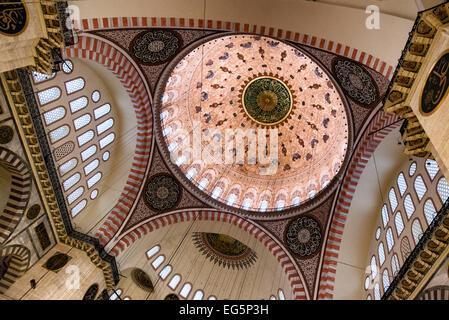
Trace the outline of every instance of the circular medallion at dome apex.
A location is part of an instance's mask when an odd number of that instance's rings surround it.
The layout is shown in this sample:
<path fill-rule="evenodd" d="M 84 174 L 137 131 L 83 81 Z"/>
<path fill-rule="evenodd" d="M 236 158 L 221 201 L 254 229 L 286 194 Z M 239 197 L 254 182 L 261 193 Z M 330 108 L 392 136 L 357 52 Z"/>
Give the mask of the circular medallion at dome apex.
<path fill-rule="evenodd" d="M 302 216 L 294 220 L 288 225 L 285 237 L 287 245 L 294 253 L 301 257 L 307 257 L 312 255 L 317 251 L 320 246 L 322 236 L 321 235 L 321 231 L 318 222 L 314 218 Z"/>
<path fill-rule="evenodd" d="M 149 31 L 146 31 L 136 36 L 132 43 L 131 48 L 133 53 L 138 60 L 144 63 L 151 64 L 156 64 L 165 62 L 175 54 L 181 46 L 181 42 L 174 32 L 166 30 L 153 30 Z"/>
<path fill-rule="evenodd" d="M 333 67 L 338 81 L 345 92 L 355 101 L 365 107 L 372 107 L 375 103 L 379 101 L 379 93 L 375 82 L 369 73 L 363 69 L 364 68 L 352 61 L 347 59 L 337 58 L 334 62 Z"/>
<path fill-rule="evenodd" d="M 245 112 L 251 120 L 261 125 L 269 126 L 278 124 L 286 119 L 291 113 L 293 105 L 293 97 L 288 86 L 281 80 L 268 76 L 261 76 L 252 80 L 247 84 L 243 86 L 243 91 L 241 101 Z"/>
<path fill-rule="evenodd" d="M 338 173 L 345 160 L 350 134 L 346 106 L 335 81 L 320 64 L 301 50 L 291 45 L 269 37 L 243 34 L 216 37 L 184 52 L 171 63 L 162 77 L 161 85 L 156 94 L 155 107 L 160 116 L 156 125 L 158 141 L 165 144 L 165 150 L 172 153 L 172 172 L 176 175 L 181 172 L 186 176 L 180 181 L 200 187 L 200 192 L 227 206 L 246 212 L 266 212 L 267 216 L 274 212 L 279 213 L 285 209 L 297 206 L 314 197 L 329 184 Z M 271 140 L 277 141 L 277 152 L 271 162 L 251 161 L 248 145 L 244 146 L 244 162 L 223 163 L 223 156 L 214 164 L 204 161 L 207 157 L 217 160 L 216 156 L 207 149 L 212 138 L 222 142 L 222 150 L 226 151 L 225 136 L 227 129 L 252 134 L 266 128 L 266 146 L 270 146 Z M 181 145 L 189 138 L 192 143 L 194 132 L 201 132 L 201 151 L 186 158 L 177 155 Z M 268 78 L 277 91 L 263 89 L 258 82 Z M 273 119 L 267 121 L 261 114 L 251 110 L 266 112 L 265 116 L 273 115 Z M 291 98 L 279 103 L 279 92 Z M 244 100 L 249 89 L 253 94 L 251 99 Z M 245 107 L 246 100 L 253 105 L 253 109 Z M 237 155 L 237 143 L 235 148 L 227 150 Z M 274 173 L 268 170 L 273 165 L 277 167 Z M 182 138 L 176 132 L 184 132 Z"/>
<path fill-rule="evenodd" d="M 147 205 L 154 210 L 160 212 L 168 210 L 174 207 L 179 202 L 181 194 L 181 190 L 178 184 L 175 179 L 171 176 L 167 174 L 159 174 L 150 178 L 144 190 L 145 194 L 145 198 Z"/>

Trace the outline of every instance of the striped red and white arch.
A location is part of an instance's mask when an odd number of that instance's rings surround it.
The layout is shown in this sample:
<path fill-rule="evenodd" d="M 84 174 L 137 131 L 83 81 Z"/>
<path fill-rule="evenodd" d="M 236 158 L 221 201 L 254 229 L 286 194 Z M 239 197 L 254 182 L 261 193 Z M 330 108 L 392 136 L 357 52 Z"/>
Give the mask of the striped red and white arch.
<path fill-rule="evenodd" d="M 147 234 L 157 229 L 177 223 L 196 220 L 205 221 L 219 221 L 232 224 L 247 232 L 252 235 L 262 243 L 273 255 L 277 259 L 281 265 L 290 282 L 295 299 L 304 300 L 308 298 L 303 285 L 303 281 L 297 268 L 287 253 L 277 241 L 255 224 L 249 221 L 230 213 L 225 213 L 216 211 L 202 210 L 196 211 L 188 211 L 172 213 L 151 218 L 146 222 L 136 227 L 124 235 L 120 239 L 112 249 L 110 254 L 118 256 L 139 239 L 143 238 Z"/>

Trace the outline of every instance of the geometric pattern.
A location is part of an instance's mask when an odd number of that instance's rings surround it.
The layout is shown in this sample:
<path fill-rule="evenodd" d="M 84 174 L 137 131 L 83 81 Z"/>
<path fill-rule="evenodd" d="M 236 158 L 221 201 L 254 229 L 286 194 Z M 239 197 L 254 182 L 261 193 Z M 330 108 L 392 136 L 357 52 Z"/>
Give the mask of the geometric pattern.
<path fill-rule="evenodd" d="M 9 197 L 4 210 L 0 214 L 0 244 L 5 242 L 12 233 L 21 220 L 22 218 L 29 199 L 31 188 L 31 176 L 27 164 L 15 153 L 5 148 L 0 147 L 0 164 L 11 173 L 11 188 L 9 193 Z"/>
<path fill-rule="evenodd" d="M 190 211 L 170 213 L 152 218 L 150 220 L 124 235 L 120 239 L 112 249 L 110 254 L 117 257 L 135 242 L 139 239 L 143 238 L 146 234 L 163 227 L 177 223 L 196 220 L 205 221 L 219 221 L 232 224 L 242 229 L 262 243 L 280 263 L 287 277 L 290 282 L 295 299 L 304 300 L 308 299 L 303 284 L 301 276 L 291 259 L 284 249 L 280 246 L 279 242 L 270 236 L 252 222 L 244 219 L 233 214 L 207 210 L 200 211 Z"/>

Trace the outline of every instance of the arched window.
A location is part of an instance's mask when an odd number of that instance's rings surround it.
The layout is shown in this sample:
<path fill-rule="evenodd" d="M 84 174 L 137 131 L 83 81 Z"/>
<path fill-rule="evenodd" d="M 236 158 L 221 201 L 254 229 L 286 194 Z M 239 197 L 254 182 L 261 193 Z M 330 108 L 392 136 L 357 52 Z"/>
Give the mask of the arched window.
<path fill-rule="evenodd" d="M 427 172 L 428 173 L 431 180 L 433 180 L 437 174 L 440 169 L 436 161 L 435 160 L 427 159 L 425 163 L 425 167 Z"/>
<path fill-rule="evenodd" d="M 199 189 L 202 190 L 207 186 L 209 182 L 208 179 L 204 178 L 200 181 L 200 182 L 198 186 Z"/>
<path fill-rule="evenodd" d="M 285 201 L 283 200 L 279 200 L 276 204 L 276 208 L 277 210 L 281 210 L 283 209 L 285 205 Z"/>
<path fill-rule="evenodd" d="M 111 108 L 110 104 L 108 103 L 105 104 L 99 107 L 94 109 L 94 116 L 95 120 L 99 119 L 104 116 L 108 114 L 110 112 Z"/>
<path fill-rule="evenodd" d="M 401 252 L 403 260 L 404 261 L 407 259 L 411 251 L 411 248 L 410 243 L 407 237 L 403 237 L 401 241 Z"/>
<path fill-rule="evenodd" d="M 394 240 L 391 227 L 389 227 L 386 232 L 386 236 L 387 242 L 388 252 L 390 252 L 394 245 Z"/>
<path fill-rule="evenodd" d="M 64 73 L 70 74 L 73 70 L 73 63 L 69 60 L 64 60 L 62 67 Z"/>
<path fill-rule="evenodd" d="M 111 118 L 108 119 L 101 123 L 96 126 L 97 134 L 97 135 L 101 135 L 102 134 L 113 127 L 114 123 L 114 120 Z"/>
<path fill-rule="evenodd" d="M 69 172 L 73 169 L 75 168 L 78 163 L 78 160 L 75 158 L 73 158 L 71 159 L 60 166 L 59 169 L 60 175 L 62 176 Z"/>
<path fill-rule="evenodd" d="M 250 209 L 250 208 L 252 204 L 252 199 L 250 198 L 246 198 L 243 203 L 242 205 L 243 209 L 247 210 Z"/>
<path fill-rule="evenodd" d="M 410 219 L 413 214 L 415 210 L 415 208 L 412 200 L 410 194 L 407 194 L 407 195 L 404 200 L 404 206 L 407 216 L 408 219 Z"/>
<path fill-rule="evenodd" d="M 388 223 L 389 221 L 387 206 L 384 203 L 384 206 L 382 208 L 382 217 L 383 225 L 385 228 Z"/>
<path fill-rule="evenodd" d="M 377 241 L 380 237 L 381 233 L 381 229 L 379 226 L 376 231 L 376 235 L 375 236 Z"/>
<path fill-rule="evenodd" d="M 396 254 L 395 253 L 392 257 L 391 263 L 393 275 L 393 277 L 396 277 L 400 269 L 399 262 L 398 258 Z"/>
<path fill-rule="evenodd" d="M 160 255 L 151 263 L 152 265 L 155 270 L 158 269 L 159 266 L 164 262 L 165 258 L 163 255 Z"/>
<path fill-rule="evenodd" d="M 386 268 L 383 272 L 383 276 L 382 278 L 384 293 L 388 290 L 390 283 L 390 281 L 388 271 Z"/>
<path fill-rule="evenodd" d="M 36 84 L 50 79 L 54 77 L 55 75 L 55 73 L 52 73 L 52 75 L 43 74 L 38 72 L 32 71 L 33 80 Z"/>
<path fill-rule="evenodd" d="M 417 245 L 423 233 L 423 232 L 420 221 L 417 219 L 415 219 L 412 224 L 412 233 L 415 244 L 416 245 Z"/>
<path fill-rule="evenodd" d="M 270 300 L 276 300 L 276 297 L 273 295 L 271 295 L 270 298 Z"/>
<path fill-rule="evenodd" d="M 44 105 L 49 103 L 55 101 L 61 97 L 61 90 L 57 87 L 53 87 L 46 89 L 39 92 L 38 93 L 39 104 Z"/>
<path fill-rule="evenodd" d="M 436 217 L 437 213 L 433 203 L 431 199 L 427 199 L 424 205 L 424 212 L 427 223 L 430 225 L 435 217 Z"/>
<path fill-rule="evenodd" d="M 409 175 L 412 176 L 415 174 L 416 170 L 416 162 L 413 162 L 410 166 L 409 171 Z"/>
<path fill-rule="evenodd" d="M 90 123 L 91 122 L 91 118 L 90 114 L 85 114 L 73 120 L 73 125 L 74 123 L 75 130 L 78 130 L 84 127 Z"/>
<path fill-rule="evenodd" d="M 89 189 L 97 183 L 102 177 L 102 176 L 101 172 L 97 172 L 97 173 L 87 180 L 87 185 Z"/>
<path fill-rule="evenodd" d="M 74 217 L 78 214 L 86 207 L 87 202 L 85 199 L 81 201 L 71 210 L 71 214 L 73 218 Z"/>
<path fill-rule="evenodd" d="M 189 179 L 191 179 L 196 176 L 197 172 L 198 171 L 194 168 L 191 168 L 187 171 L 186 176 Z"/>
<path fill-rule="evenodd" d="M 228 205 L 232 206 L 237 198 L 238 197 L 234 194 L 230 194 L 228 197 L 227 202 Z"/>
<path fill-rule="evenodd" d="M 52 144 L 55 143 L 60 140 L 67 136 L 69 134 L 70 130 L 69 126 L 65 125 L 64 125 L 54 130 L 49 133 L 50 140 Z"/>
<path fill-rule="evenodd" d="M 421 176 L 422 175 L 418 175 L 415 180 L 414 185 L 415 190 L 418 197 L 419 201 L 421 201 L 423 197 L 427 190 L 427 188 Z"/>
<path fill-rule="evenodd" d="M 160 251 L 160 247 L 159 245 L 155 245 L 155 246 L 151 248 L 151 249 L 146 252 L 147 258 L 151 258 L 153 256 L 158 252 Z"/>
<path fill-rule="evenodd" d="M 437 191 L 440 198 L 444 204 L 449 197 L 449 187 L 446 179 L 444 178 L 446 177 L 442 177 L 438 182 L 437 187 Z"/>
<path fill-rule="evenodd" d="M 88 101 L 87 97 L 83 96 L 69 102 L 70 108 L 72 113 L 76 113 L 78 111 L 83 109 L 88 105 Z"/>
<path fill-rule="evenodd" d="M 60 106 L 58 107 L 53 109 L 49 111 L 44 113 L 44 117 L 45 123 L 47 126 L 52 124 L 62 119 L 66 115 L 66 111 L 64 107 Z"/>
<path fill-rule="evenodd" d="M 84 171 L 86 176 L 87 176 L 96 169 L 99 165 L 99 161 L 100 160 L 96 159 L 92 161 L 84 167 Z"/>
<path fill-rule="evenodd" d="M 191 284 L 187 283 L 182 287 L 182 288 L 180 292 L 180 296 L 184 298 L 187 298 L 190 292 L 192 287 Z"/>
<path fill-rule="evenodd" d="M 291 203 L 294 207 L 295 206 L 299 205 L 301 200 L 299 196 L 296 196 L 296 197 L 292 199 Z"/>
<path fill-rule="evenodd" d="M 82 134 L 77 137 L 78 143 L 80 147 L 84 145 L 88 142 L 92 140 L 94 137 L 94 131 L 92 130 L 88 130 L 88 131 Z"/>
<path fill-rule="evenodd" d="M 261 211 L 262 212 L 267 210 L 268 204 L 269 203 L 265 200 L 263 200 L 263 202 L 262 200 L 260 204 L 259 211 Z"/>
<path fill-rule="evenodd" d="M 385 260 L 385 252 L 383 242 L 380 242 L 378 246 L 378 252 L 379 262 L 380 266 L 382 266 Z"/>
<path fill-rule="evenodd" d="M 401 234 L 404 228 L 404 225 L 401 213 L 402 212 L 398 211 L 395 216 L 395 225 L 398 237 Z"/>
<path fill-rule="evenodd" d="M 211 195 L 212 198 L 216 199 L 220 196 L 222 192 L 222 188 L 220 187 L 215 187 Z"/>
<path fill-rule="evenodd" d="M 175 290 L 181 280 L 181 276 L 178 274 L 177 274 L 173 276 L 168 285 L 171 289 Z"/>
<path fill-rule="evenodd" d="M 197 290 L 194 295 L 193 298 L 193 300 L 202 300 L 204 295 L 203 291 L 201 290 Z"/>
<path fill-rule="evenodd" d="M 365 279 L 364 286 L 365 290 L 368 290 L 370 283 L 370 279 L 368 275 Z"/>
<path fill-rule="evenodd" d="M 377 276 L 377 265 L 375 256 L 372 256 L 370 265 L 371 267 L 371 274 L 373 281 Z"/>
<path fill-rule="evenodd" d="M 380 300 L 381 296 L 380 295 L 380 290 L 379 285 L 377 282 L 374 287 L 374 296 L 375 300 Z"/>
<path fill-rule="evenodd" d="M 82 195 L 84 191 L 84 187 L 82 186 L 80 186 L 67 196 L 68 203 L 71 204 L 75 201 Z"/>
<path fill-rule="evenodd" d="M 280 300 L 285 300 L 285 296 L 282 290 L 280 288 L 278 291 L 278 295 Z"/>
<path fill-rule="evenodd" d="M 391 188 L 389 194 L 389 198 L 390 206 L 393 213 L 396 209 L 398 204 L 396 194 L 394 188 Z"/>
<path fill-rule="evenodd" d="M 171 272 L 172 270 L 172 267 L 169 265 L 168 265 L 164 267 L 159 274 L 160 278 L 162 278 L 164 281 Z"/>
<path fill-rule="evenodd" d="M 207 299 L 210 300 L 216 300 L 218 299 L 214 296 L 212 295 Z"/>
<path fill-rule="evenodd" d="M 71 94 L 76 92 L 84 88 L 85 84 L 85 82 L 83 78 L 79 77 L 72 80 L 66 82 L 65 85 L 67 94 Z"/>
<path fill-rule="evenodd" d="M 72 187 L 77 183 L 80 181 L 81 176 L 79 173 L 75 173 L 75 174 L 71 176 L 66 180 L 63 183 L 64 190 L 66 191 L 70 189 Z"/>
<path fill-rule="evenodd" d="M 400 192 L 401 196 L 403 196 L 407 188 L 407 184 L 403 173 L 401 172 L 398 176 L 397 181 L 397 185 Z"/>

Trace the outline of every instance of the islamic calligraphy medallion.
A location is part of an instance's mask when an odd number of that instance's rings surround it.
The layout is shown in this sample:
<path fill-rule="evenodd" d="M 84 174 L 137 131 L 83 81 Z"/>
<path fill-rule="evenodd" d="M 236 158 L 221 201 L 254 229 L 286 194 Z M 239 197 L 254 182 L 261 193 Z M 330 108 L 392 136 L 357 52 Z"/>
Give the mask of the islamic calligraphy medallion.
<path fill-rule="evenodd" d="M 28 20 L 28 15 L 26 7 L 23 1 L 11 0 L 5 0 L 0 3 L 0 34 L 8 36 L 16 36 L 25 30 L 27 26 Z"/>
<path fill-rule="evenodd" d="M 449 68 L 449 52 L 446 52 L 438 59 L 432 70 L 428 76 L 423 89 L 421 96 L 421 101 L 420 110 L 423 115 L 430 115 L 436 111 L 445 99 L 448 93 L 449 86 L 449 82 L 447 77 L 447 73 Z"/>

